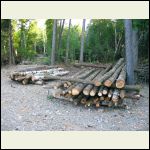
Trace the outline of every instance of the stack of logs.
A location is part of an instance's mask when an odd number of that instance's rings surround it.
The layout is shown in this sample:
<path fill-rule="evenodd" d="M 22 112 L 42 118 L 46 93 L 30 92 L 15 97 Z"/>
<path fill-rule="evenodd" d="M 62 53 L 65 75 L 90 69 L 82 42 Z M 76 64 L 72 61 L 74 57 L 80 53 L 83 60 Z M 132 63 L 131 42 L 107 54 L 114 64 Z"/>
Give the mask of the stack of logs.
<path fill-rule="evenodd" d="M 30 83 L 35 84 L 43 85 L 44 83 L 44 81 L 45 75 L 58 76 L 58 77 L 61 76 L 65 75 L 69 73 L 69 71 L 65 71 L 63 70 L 65 69 L 54 66 L 44 66 L 40 67 L 36 67 L 24 69 L 16 71 L 10 74 L 10 77 L 12 80 L 20 82 L 25 85 Z"/>
<path fill-rule="evenodd" d="M 124 106 L 123 102 L 124 98 L 133 98 L 139 99 L 140 97 L 139 93 L 140 87 L 138 86 L 132 86 L 126 85 L 126 65 L 123 58 L 122 58 L 118 60 L 118 61 L 114 66 L 110 65 L 106 68 L 105 69 L 95 68 L 85 68 L 81 70 L 70 78 L 60 78 L 47 76 L 47 80 L 52 79 L 58 80 L 57 84 L 53 87 L 59 91 L 52 95 L 56 98 L 63 99 L 73 102 L 75 105 L 82 104 L 86 107 L 94 105 L 97 107 L 103 106 L 114 107 L 122 107 Z M 130 92 L 128 91 L 133 91 L 135 92 Z"/>

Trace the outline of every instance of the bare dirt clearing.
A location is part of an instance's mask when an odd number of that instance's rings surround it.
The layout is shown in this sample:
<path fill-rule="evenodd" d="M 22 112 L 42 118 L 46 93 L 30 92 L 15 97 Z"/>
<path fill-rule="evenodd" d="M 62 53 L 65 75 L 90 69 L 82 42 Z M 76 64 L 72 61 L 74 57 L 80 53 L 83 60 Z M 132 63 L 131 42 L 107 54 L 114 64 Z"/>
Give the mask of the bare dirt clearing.
<path fill-rule="evenodd" d="M 122 109 L 102 108 L 97 109 L 93 107 L 87 108 L 80 106 L 74 106 L 72 103 L 61 100 L 53 99 L 47 99 L 47 90 L 42 87 L 43 86 L 30 84 L 26 85 L 22 85 L 13 81 L 9 79 L 10 72 L 21 69 L 33 66 L 34 65 L 19 65 L 15 66 L 8 66 L 2 67 L 1 72 L 1 130 L 5 131 L 16 130 L 34 131 L 57 130 L 73 130 L 77 131 L 92 130 L 99 130 L 103 131 L 110 130 L 116 131 L 118 130 L 125 131 L 123 130 L 134 131 L 149 131 L 149 86 L 144 84 L 141 90 L 142 97 L 138 100 L 125 99 L 125 101 L 130 108 L 126 110 Z M 80 69 L 73 67 L 66 67 L 66 69 L 72 72 L 68 75 L 74 74 L 74 73 Z"/>

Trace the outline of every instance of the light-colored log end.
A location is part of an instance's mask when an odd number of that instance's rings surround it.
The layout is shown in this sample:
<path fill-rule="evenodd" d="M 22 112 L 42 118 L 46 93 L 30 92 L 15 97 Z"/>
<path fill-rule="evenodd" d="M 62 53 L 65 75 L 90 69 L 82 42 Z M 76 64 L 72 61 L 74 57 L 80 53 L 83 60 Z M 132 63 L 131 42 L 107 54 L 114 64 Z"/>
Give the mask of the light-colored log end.
<path fill-rule="evenodd" d="M 117 80 L 116 83 L 116 87 L 120 89 L 124 87 L 125 85 L 125 81 L 121 80 Z"/>

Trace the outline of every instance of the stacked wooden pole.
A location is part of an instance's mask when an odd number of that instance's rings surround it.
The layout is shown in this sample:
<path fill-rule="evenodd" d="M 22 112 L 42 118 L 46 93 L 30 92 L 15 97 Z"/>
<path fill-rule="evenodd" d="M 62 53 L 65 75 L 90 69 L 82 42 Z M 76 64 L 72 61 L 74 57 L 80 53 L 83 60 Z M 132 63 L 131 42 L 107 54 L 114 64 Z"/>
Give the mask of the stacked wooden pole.
<path fill-rule="evenodd" d="M 43 66 L 45 67 L 40 67 L 30 68 L 19 70 L 11 73 L 10 76 L 10 77 L 12 80 L 20 82 L 25 85 L 26 84 L 30 83 L 35 84 L 42 84 L 44 83 L 44 79 L 46 75 L 56 76 L 60 77 L 58 76 L 63 76 L 69 73 L 69 71 L 64 71 L 64 69 L 62 68 L 55 67 L 51 66 L 47 67 Z M 59 84 L 60 86 L 60 83 Z"/>
<path fill-rule="evenodd" d="M 63 76 L 69 73 L 69 71 L 66 71 L 62 68 L 55 67 L 45 68 L 34 68 L 25 70 L 21 70 L 17 72 L 13 72 L 10 76 L 11 79 L 22 83 L 23 84 L 33 83 L 34 84 L 43 84 L 43 82 L 48 81 L 54 80 L 56 81 L 54 85 L 52 87 L 58 92 L 51 94 L 56 98 L 58 98 L 70 101 L 74 103 L 76 105 L 81 104 L 87 107 L 94 105 L 98 108 L 99 106 L 116 107 L 123 106 L 123 102 L 124 98 L 126 98 L 139 99 L 140 97 L 139 90 L 140 92 L 140 86 L 134 85 L 126 85 L 126 65 L 123 58 L 120 58 L 114 65 L 110 65 L 104 68 L 105 67 L 99 68 L 101 67 L 86 67 L 73 75 L 70 77 Z"/>
<path fill-rule="evenodd" d="M 76 105 L 81 104 L 87 107 L 94 105 L 98 108 L 99 107 L 101 106 L 114 107 L 124 106 L 123 101 L 124 98 L 137 98 L 137 100 L 140 96 L 139 92 L 140 88 L 139 86 L 134 86 L 126 85 L 126 66 L 123 58 L 121 58 L 116 64 L 108 66 L 107 68 L 101 70 L 100 68 L 84 69 L 84 72 L 80 71 L 82 72 L 78 75 L 74 75 L 71 79 L 70 77 L 68 80 L 71 84 L 67 88 L 65 87 L 62 88 L 62 92 L 60 92 L 57 96 L 59 95 L 67 100 L 71 101 Z M 129 93 L 129 91 L 136 91 L 133 93 Z M 62 78 L 61 78 L 61 80 L 66 80 Z"/>

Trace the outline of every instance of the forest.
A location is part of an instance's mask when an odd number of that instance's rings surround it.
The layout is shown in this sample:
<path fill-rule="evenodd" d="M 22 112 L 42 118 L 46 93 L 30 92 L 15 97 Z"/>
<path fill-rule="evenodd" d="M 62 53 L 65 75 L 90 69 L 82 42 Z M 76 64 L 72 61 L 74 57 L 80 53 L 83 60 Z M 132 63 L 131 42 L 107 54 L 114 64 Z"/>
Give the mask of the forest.
<path fill-rule="evenodd" d="M 16 20 L 8 19 L 1 19 L 1 65 L 12 64 L 18 64 L 25 60 L 34 61 L 37 55 L 40 54 L 44 56 L 43 63 L 48 65 L 53 64 L 59 64 L 63 63 L 65 64 L 78 62 L 103 63 L 107 63 L 116 61 L 120 58 L 125 56 L 125 34 L 124 19 L 111 20 L 113 19 L 91 19 L 85 29 L 86 19 L 83 19 L 82 28 L 78 25 L 72 25 L 72 19 L 66 20 L 70 22 L 68 22 L 68 26 L 65 26 L 66 19 L 47 19 L 45 22 L 45 29 L 38 28 L 37 20 L 33 19 L 20 19 Z M 132 19 L 132 31 L 133 49 L 137 49 L 137 63 L 148 62 L 149 58 L 149 20 L 143 19 Z"/>

